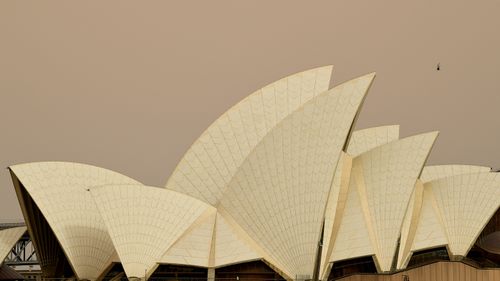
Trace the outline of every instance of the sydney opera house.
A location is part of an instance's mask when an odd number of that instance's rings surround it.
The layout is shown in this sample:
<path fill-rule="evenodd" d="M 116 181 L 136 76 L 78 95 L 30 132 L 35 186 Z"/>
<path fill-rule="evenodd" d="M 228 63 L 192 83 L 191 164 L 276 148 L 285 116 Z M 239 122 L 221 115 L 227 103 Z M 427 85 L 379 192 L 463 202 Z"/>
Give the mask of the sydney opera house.
<path fill-rule="evenodd" d="M 174 280 L 454 280 L 463 273 L 475 280 L 500 280 L 500 175 L 487 167 L 467 165 L 427 166 L 426 161 L 439 133 L 431 132 L 400 138 L 398 125 L 384 126 L 354 131 L 355 123 L 375 75 L 369 74 L 330 88 L 331 65 L 295 74 L 268 85 L 250 95 L 226 112 L 204 131 L 182 158 L 164 187 L 146 186 L 127 176 L 102 168 L 78 163 L 44 162 L 14 165 L 9 167 L 14 187 L 25 219 L 27 230 L 35 246 L 45 278 L 75 278 L 82 280 L 155 279 Z M 21 228 L 4 235 L 13 241 L 26 230 Z"/>

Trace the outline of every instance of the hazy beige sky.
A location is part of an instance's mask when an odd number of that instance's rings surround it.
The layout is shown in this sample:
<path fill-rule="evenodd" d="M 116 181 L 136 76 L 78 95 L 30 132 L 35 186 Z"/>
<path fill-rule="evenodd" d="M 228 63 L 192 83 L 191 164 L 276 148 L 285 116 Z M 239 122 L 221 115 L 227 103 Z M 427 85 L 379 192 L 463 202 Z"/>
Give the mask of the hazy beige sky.
<path fill-rule="evenodd" d="M 333 85 L 376 70 L 377 77 L 363 108 L 356 128 L 400 123 L 403 136 L 433 130 L 441 132 L 428 163 L 469 163 L 500 168 L 500 110 L 500 16 L 500 1 L 351 1 L 229 1 L 25 1 L 0 1 L 0 163 L 2 167 L 24 162 L 56 160 L 88 163 L 118 171 L 150 185 L 163 186 L 178 160 L 202 131 L 225 110 L 255 90 L 286 75 L 321 65 L 334 64 Z M 22 217 L 7 169 L 2 169 L 0 176 L 0 221 L 18 220 Z M 437 62 L 441 62 L 441 71 L 436 71 Z"/>

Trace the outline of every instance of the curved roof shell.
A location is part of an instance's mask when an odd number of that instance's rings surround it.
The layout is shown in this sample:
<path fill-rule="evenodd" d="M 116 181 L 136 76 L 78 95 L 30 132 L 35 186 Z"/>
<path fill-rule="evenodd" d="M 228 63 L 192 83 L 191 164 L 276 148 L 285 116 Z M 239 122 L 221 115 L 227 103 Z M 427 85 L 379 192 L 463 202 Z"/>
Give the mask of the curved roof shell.
<path fill-rule="evenodd" d="M 396 140 L 374 148 L 353 159 L 349 190 L 348 200 L 344 214 L 348 219 L 342 219 L 338 237 L 335 241 L 335 246 L 330 260 L 332 261 L 374 254 L 376 263 L 380 271 L 390 271 L 392 262 L 404 217 L 410 198 L 419 175 L 437 136 L 437 131 Z M 358 242 L 363 238 L 359 236 L 365 236 L 363 244 Z M 358 249 L 355 253 L 352 249 Z M 362 220 L 365 224 L 360 223 Z"/>
<path fill-rule="evenodd" d="M 420 178 L 424 183 L 443 178 L 459 175 L 490 172 L 492 168 L 488 167 L 469 165 L 458 165 L 439 165 L 425 166 L 422 171 Z"/>
<path fill-rule="evenodd" d="M 460 256 L 465 256 L 471 248 L 481 231 L 495 212 L 500 206 L 500 174 L 496 173 L 477 173 L 471 174 L 459 175 L 436 180 L 426 183 L 432 189 L 440 215 L 442 219 L 448 242 L 448 248 L 451 255 Z"/>
<path fill-rule="evenodd" d="M 184 194 L 162 188 L 158 188 L 141 185 L 108 185 L 90 189 L 90 193 L 95 201 L 116 251 L 128 277 L 138 277 L 149 276 L 154 270 L 158 262 L 169 248 L 188 230 L 191 225 L 205 213 L 213 213 L 213 207 L 201 201 Z"/>
<path fill-rule="evenodd" d="M 355 157 L 361 154 L 377 147 L 385 144 L 399 139 L 399 125 L 390 125 L 384 126 L 370 128 L 359 130 L 353 132 L 347 149 L 347 153 L 353 157 Z"/>
<path fill-rule="evenodd" d="M 307 275 L 312 276 L 318 241 L 323 221 L 324 211 L 335 168 L 359 108 L 374 78 L 374 73 L 347 82 L 317 96 L 284 119 L 258 144 L 245 160 L 229 184 L 220 203 L 234 219 L 273 259 L 284 267 L 284 271 L 288 276 Z"/>
<path fill-rule="evenodd" d="M 363 101 L 376 75 L 368 74 L 329 89 L 332 66 L 309 70 L 286 77 L 257 91 L 227 111 L 206 130 L 186 153 L 167 182 L 166 188 L 149 187 L 118 173 L 89 165 L 61 162 L 44 162 L 17 165 L 10 167 L 17 188 L 24 188 L 52 230 L 78 279 L 98 280 L 112 262 L 121 262 L 128 278 L 148 276 L 161 263 L 214 268 L 255 260 L 263 260 L 288 280 L 298 276 L 314 276 L 318 273 L 325 279 L 333 262 L 372 255 L 379 272 L 389 272 L 395 261 L 398 268 L 405 268 L 413 252 L 445 245 L 452 256 L 465 256 L 490 217 L 500 206 L 500 178 L 487 167 L 464 165 L 424 166 L 438 132 L 433 132 L 399 139 L 399 125 L 383 126 L 352 132 Z M 320 256 L 318 250 L 322 238 L 323 246 Z M 27 221 L 34 219 L 25 214 Z"/>
<path fill-rule="evenodd" d="M 33 199 L 52 229 L 78 278 L 92 280 L 97 279 L 111 263 L 111 259 L 114 254 L 115 250 L 104 223 L 95 203 L 87 189 L 92 187 L 110 184 L 132 184 L 136 185 L 141 183 L 116 172 L 89 165 L 64 162 L 36 162 L 11 166 L 10 168 Z"/>
<path fill-rule="evenodd" d="M 2 264 L 4 260 L 20 238 L 26 232 L 27 228 L 24 226 L 20 227 L 16 227 L 0 230 L 0 265 Z"/>
<path fill-rule="evenodd" d="M 326 66 L 298 73 L 284 78 L 272 83 L 253 93 L 226 112 L 209 126 L 195 142 L 183 157 L 168 180 L 167 188 L 184 193 L 216 206 L 224 195 L 227 186 L 249 154 L 276 125 L 293 112 L 318 95 L 328 90 L 332 70 L 332 66 Z"/>
<path fill-rule="evenodd" d="M 400 253 L 398 260 L 398 268 L 405 268 L 413 252 L 443 246 L 447 246 L 450 256 L 466 256 L 481 231 L 494 213 L 500 206 L 500 181 L 497 173 L 491 173 L 488 167 L 464 165 L 443 165 L 439 166 L 430 166 L 425 168 L 421 178 L 428 180 L 422 187 L 423 192 L 421 197 L 414 198 L 412 203 L 419 208 L 417 217 L 411 219 L 409 215 L 404 220 L 416 231 L 410 235 L 401 234 L 406 238 L 402 244 L 406 251 Z"/>

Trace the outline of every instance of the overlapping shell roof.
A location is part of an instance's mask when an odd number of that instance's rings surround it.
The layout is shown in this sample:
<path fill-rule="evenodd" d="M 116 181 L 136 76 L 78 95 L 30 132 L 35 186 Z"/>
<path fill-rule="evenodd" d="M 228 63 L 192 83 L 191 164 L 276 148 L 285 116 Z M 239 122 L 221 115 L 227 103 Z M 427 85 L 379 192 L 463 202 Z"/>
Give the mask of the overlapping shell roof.
<path fill-rule="evenodd" d="M 384 126 L 352 132 L 361 106 L 375 76 L 371 73 L 329 89 L 332 66 L 327 66 L 306 71 L 284 78 L 257 91 L 227 111 L 206 130 L 185 154 L 169 179 L 166 188 L 149 187 L 118 173 L 84 164 L 49 162 L 23 164 L 10 167 L 19 195 L 24 188 L 51 228 L 77 277 L 90 280 L 99 279 L 112 262 L 121 262 L 128 277 L 149 276 L 159 264 L 178 264 L 213 268 L 255 260 L 263 260 L 287 279 L 305 275 L 312 276 L 318 264 L 320 277 L 326 277 L 332 264 L 342 260 L 372 255 L 379 272 L 385 272 L 406 266 L 414 251 L 446 245 L 452 256 L 465 256 L 484 226 L 500 205 L 500 176 L 484 167 L 451 165 L 447 166 L 424 166 L 438 133 L 432 132 L 399 139 L 399 126 Z M 318 246 L 322 237 L 323 248 L 318 261 Z M 26 220 L 32 220 L 25 211 Z"/>
<path fill-rule="evenodd" d="M 3 262 L 6 257 L 7 257 L 11 250 L 24 233 L 26 232 L 27 228 L 24 226 L 20 226 L 18 227 L 14 227 L 0 230 L 0 264 L 1 266 Z"/>

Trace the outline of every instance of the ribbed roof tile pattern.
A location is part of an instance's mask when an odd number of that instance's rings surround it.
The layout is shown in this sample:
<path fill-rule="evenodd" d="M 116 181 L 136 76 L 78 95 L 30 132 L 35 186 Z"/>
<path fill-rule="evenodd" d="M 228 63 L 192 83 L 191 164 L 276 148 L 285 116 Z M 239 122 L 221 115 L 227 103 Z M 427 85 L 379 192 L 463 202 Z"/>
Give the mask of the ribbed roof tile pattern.
<path fill-rule="evenodd" d="M 334 246 L 334 239 L 337 235 L 344 211 L 347 198 L 349 181 L 352 162 L 352 157 L 344 152 L 342 152 L 337 165 L 329 195 L 325 212 L 324 228 L 323 233 L 323 245 L 321 263 L 320 273 L 324 275 L 329 263 L 328 261 Z"/>
<path fill-rule="evenodd" d="M 348 191 L 347 200 L 338 233 L 334 240 L 334 245 L 332 253 L 329 259 L 329 262 L 333 262 L 352 258 L 373 255 L 375 252 L 370 240 L 370 236 L 364 215 L 361 201 L 358 190 L 355 185 L 350 183 Z M 352 173 L 350 182 L 354 181 Z"/>
<path fill-rule="evenodd" d="M 402 264 L 407 261 L 407 257 L 411 256 L 411 248 L 416 233 L 417 223 L 421 215 L 422 203 L 423 196 L 424 190 L 424 186 L 421 180 L 417 180 L 409 202 L 406 211 L 403 221 L 400 238 L 398 258 L 397 264 L 398 268 L 402 268 Z"/>
<path fill-rule="evenodd" d="M 353 121 L 361 103 L 374 77 L 373 73 L 345 83 L 317 96 L 279 123 L 254 149 L 249 155 L 231 181 L 221 202 L 222 206 L 230 213 L 238 224 L 274 259 L 284 265 L 284 271 L 288 276 L 305 275 L 312 276 L 316 249 L 322 224 L 325 207 L 335 168 Z"/>
<path fill-rule="evenodd" d="M 359 155 L 381 145 L 394 141 L 399 139 L 399 125 L 390 125 L 388 126 L 383 126 L 370 128 L 354 131 L 351 137 L 347 151 L 348 154 L 354 157 Z"/>
<path fill-rule="evenodd" d="M 479 173 L 488 172 L 492 171 L 490 167 L 479 166 L 469 165 L 434 165 L 432 166 L 425 166 L 422 171 L 420 178 L 424 183 L 430 181 L 453 176 L 457 175 L 466 174 Z"/>
<path fill-rule="evenodd" d="M 16 227 L 0 230 L 0 265 L 2 264 L 4 260 L 20 238 L 26 232 L 27 228 L 24 226 L 20 227 Z"/>
<path fill-rule="evenodd" d="M 215 227 L 217 213 L 215 209 L 210 209 L 197 219 L 189 228 L 166 253 L 160 260 L 161 263 L 170 264 L 190 265 L 204 267 L 209 267 L 210 255 Z"/>
<path fill-rule="evenodd" d="M 444 231 L 444 227 L 440 219 L 434 196 L 431 189 L 427 185 L 424 190 L 420 218 L 417 223 L 418 223 L 416 234 L 413 242 L 412 251 L 416 251 L 446 245 L 448 242 Z"/>
<path fill-rule="evenodd" d="M 95 188 L 90 190 L 109 233 L 125 271 L 128 277 L 141 277 L 150 275 L 163 255 L 204 212 L 214 210 L 211 206 L 201 201 L 183 194 L 165 189 L 138 185 L 114 185 Z"/>
<path fill-rule="evenodd" d="M 444 230 L 444 226 L 443 219 L 439 210 L 432 190 L 432 186 L 428 184 L 423 187 L 423 193 L 422 198 L 411 197 L 410 205 L 419 207 L 419 212 L 416 218 L 412 218 L 412 212 L 407 212 L 401 235 L 401 246 L 398 259 L 398 268 L 405 268 L 413 252 L 443 246 L 448 244 L 448 239 Z M 466 165 L 436 165 L 434 166 L 425 166 L 421 174 L 420 179 L 425 182 L 433 181 L 459 175 L 464 175 L 478 173 L 487 173 L 491 171 L 489 167 Z M 407 235 L 406 228 L 415 230 L 413 234 Z"/>
<path fill-rule="evenodd" d="M 38 162 L 11 166 L 10 168 L 21 182 L 47 220 L 63 249 L 78 278 L 82 279 L 95 280 L 106 268 L 115 250 L 103 221 L 91 196 L 87 191 L 88 188 L 109 184 L 141 184 L 130 178 L 115 172 L 89 165 L 64 162 Z"/>
<path fill-rule="evenodd" d="M 196 141 L 181 160 L 168 181 L 167 188 L 182 192 L 216 206 L 223 196 L 227 186 L 246 158 L 254 148 L 274 127 L 291 113 L 316 96 L 329 88 L 332 66 L 326 66 L 298 73 L 277 81 L 255 92 L 227 111 L 212 124 Z"/>
<path fill-rule="evenodd" d="M 367 230 L 363 228 L 364 224 L 358 225 L 349 225 L 349 222 L 344 222 L 340 239 L 345 242 L 338 242 L 335 257 L 331 257 L 335 240 L 338 234 L 338 230 L 344 215 L 342 211 L 344 210 L 350 177 L 350 173 L 352 166 L 352 157 L 349 161 L 349 166 L 345 172 L 339 168 L 344 165 L 342 157 L 335 173 L 325 216 L 325 227 L 323 244 L 321 273 L 325 278 L 328 273 L 328 268 L 327 264 L 331 259 L 342 259 L 355 254 L 349 251 L 356 248 L 359 250 L 364 249 L 364 253 L 372 253 L 372 247 L 363 243 L 355 242 L 357 239 L 353 236 L 361 234 L 367 234 Z M 351 136 L 347 150 L 349 157 L 359 155 L 376 147 L 399 139 L 399 125 L 390 125 L 364 129 L 353 132 Z M 362 213 L 358 210 L 352 209 L 357 204 L 350 204 L 350 209 L 347 213 L 347 216 L 358 216 L 362 219 Z M 347 187 L 340 193 L 340 185 L 343 177 L 348 177 L 344 181 Z M 350 250 L 346 249 L 342 250 L 340 245 L 349 245 Z M 352 200 L 357 200 L 357 195 L 351 194 Z"/>
<path fill-rule="evenodd" d="M 494 213 L 500 206 L 500 174 L 496 173 L 477 173 L 454 176 L 436 180 L 426 183 L 431 187 L 437 203 L 445 228 L 445 232 L 448 238 L 448 243 L 449 249 L 453 255 L 461 256 L 465 256 L 472 246 L 475 240 L 483 228 Z"/>
<path fill-rule="evenodd" d="M 491 168 L 466 165 L 444 165 L 423 167 L 437 135 L 435 132 L 399 139 L 399 125 L 370 128 L 352 132 L 360 107 L 375 75 L 365 75 L 328 90 L 332 67 L 328 66 L 306 71 L 286 77 L 255 92 L 224 113 L 199 137 L 181 160 L 164 188 L 149 187 L 118 173 L 84 164 L 56 162 L 31 163 L 11 167 L 16 188 L 25 188 L 34 201 L 22 199 L 22 205 L 34 202 L 51 227 L 78 279 L 97 280 L 112 261 L 122 263 L 128 278 L 149 276 L 160 263 L 216 268 L 254 260 L 262 260 L 286 279 L 313 277 L 318 262 L 320 278 L 326 279 L 334 262 L 372 255 L 379 272 L 389 272 L 395 261 L 397 268 L 406 268 L 413 252 L 446 245 L 452 255 L 465 256 L 492 215 L 500 206 L 500 174 L 490 172 Z M 5 230 L 0 232 L 0 256 L 25 230 L 20 229 L 6 240 Z M 323 249 L 318 261 L 317 249 L 323 233 Z M 35 215 L 23 208 L 28 221 Z M 398 238 L 401 244 L 396 254 Z"/>
<path fill-rule="evenodd" d="M 241 230 L 236 227 L 231 221 L 226 220 L 222 214 L 218 213 L 217 216 L 216 227 L 215 234 L 216 232 L 214 247 L 215 250 L 214 255 L 214 267 L 221 267 L 221 266 L 239 263 L 247 261 L 260 259 L 265 257 L 261 256 L 258 250 L 254 249 L 251 244 L 247 243 L 246 239 L 241 234 Z"/>
<path fill-rule="evenodd" d="M 405 138 L 375 148 L 356 157 L 353 162 L 353 172 L 355 181 L 361 195 L 361 201 L 367 200 L 368 216 L 364 215 L 368 220 L 367 225 L 374 228 L 370 234 L 375 252 L 376 260 L 381 271 L 390 271 L 404 216 L 416 181 L 426 160 L 438 133 L 433 132 Z"/>

